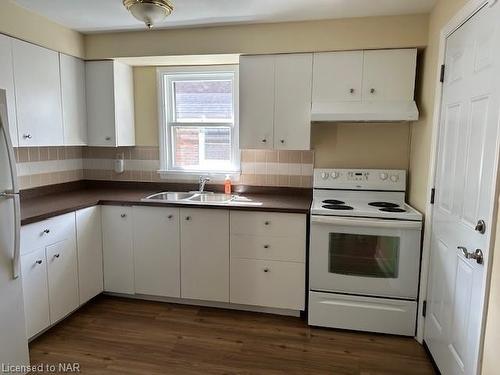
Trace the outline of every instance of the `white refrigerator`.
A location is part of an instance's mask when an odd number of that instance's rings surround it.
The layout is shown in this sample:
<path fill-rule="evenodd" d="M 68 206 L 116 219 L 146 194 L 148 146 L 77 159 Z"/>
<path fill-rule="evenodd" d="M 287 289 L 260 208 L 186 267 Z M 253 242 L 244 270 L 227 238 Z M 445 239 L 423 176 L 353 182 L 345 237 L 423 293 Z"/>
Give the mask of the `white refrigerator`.
<path fill-rule="evenodd" d="M 20 275 L 20 204 L 18 190 L 16 170 L 16 164 L 8 127 L 6 96 L 5 90 L 0 89 L 0 373 L 15 373 L 24 372 L 23 367 L 29 365 L 28 343 L 26 331 L 22 287 Z"/>

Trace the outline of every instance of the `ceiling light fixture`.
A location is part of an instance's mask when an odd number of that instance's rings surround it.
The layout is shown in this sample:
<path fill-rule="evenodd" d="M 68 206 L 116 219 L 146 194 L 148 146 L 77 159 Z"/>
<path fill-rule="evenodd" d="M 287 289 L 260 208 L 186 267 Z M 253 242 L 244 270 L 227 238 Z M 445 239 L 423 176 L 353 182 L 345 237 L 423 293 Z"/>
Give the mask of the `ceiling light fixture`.
<path fill-rule="evenodd" d="M 172 3 L 168 0 L 123 0 L 123 4 L 130 13 L 137 19 L 145 23 L 148 28 L 152 28 L 154 24 L 161 21 L 172 13 L 173 9 Z"/>

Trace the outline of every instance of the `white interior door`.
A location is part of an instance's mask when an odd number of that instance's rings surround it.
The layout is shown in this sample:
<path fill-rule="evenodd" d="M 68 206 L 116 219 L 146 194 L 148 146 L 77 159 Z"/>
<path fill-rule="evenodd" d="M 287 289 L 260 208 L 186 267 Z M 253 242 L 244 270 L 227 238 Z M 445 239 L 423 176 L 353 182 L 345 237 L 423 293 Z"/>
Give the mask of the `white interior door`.
<path fill-rule="evenodd" d="M 473 374 L 477 372 L 480 348 L 487 265 L 489 257 L 490 235 L 493 217 L 498 158 L 498 129 L 500 98 L 500 7 L 498 3 L 492 7 L 485 6 L 447 39 L 445 59 L 446 72 L 443 90 L 436 178 L 436 198 L 433 212 L 431 240 L 431 254 L 427 309 L 424 338 L 442 374 Z M 473 253 L 480 248 L 484 256 L 482 262 L 467 255 Z M 485 233 L 476 227 L 479 220 L 485 220 Z"/>

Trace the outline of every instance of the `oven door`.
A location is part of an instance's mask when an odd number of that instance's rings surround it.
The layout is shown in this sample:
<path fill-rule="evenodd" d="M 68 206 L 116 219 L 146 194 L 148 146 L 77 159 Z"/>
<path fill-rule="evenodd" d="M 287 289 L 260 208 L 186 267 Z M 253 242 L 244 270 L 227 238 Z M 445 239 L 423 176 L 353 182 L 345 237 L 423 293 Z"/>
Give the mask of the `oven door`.
<path fill-rule="evenodd" d="M 328 291 L 340 293 L 389 297 L 408 299 L 416 299 L 417 295 L 420 258 L 420 248 L 421 222 L 360 218 L 351 218 L 311 215 L 310 267 L 310 289 L 316 291 Z"/>

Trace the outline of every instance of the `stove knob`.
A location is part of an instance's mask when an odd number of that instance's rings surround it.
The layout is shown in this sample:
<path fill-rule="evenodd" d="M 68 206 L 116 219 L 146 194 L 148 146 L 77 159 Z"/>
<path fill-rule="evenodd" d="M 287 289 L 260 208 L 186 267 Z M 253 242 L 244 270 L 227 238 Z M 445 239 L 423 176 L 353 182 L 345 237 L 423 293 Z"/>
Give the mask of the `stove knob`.
<path fill-rule="evenodd" d="M 381 173 L 380 175 L 380 179 L 383 181 L 387 180 L 388 176 L 388 174 L 386 173 Z"/>
<path fill-rule="evenodd" d="M 335 179 L 339 177 L 339 173 L 337 172 L 331 172 L 331 176 L 334 180 Z"/>
<path fill-rule="evenodd" d="M 399 180 L 399 176 L 397 175 L 391 175 L 390 178 L 392 182 L 397 182 Z"/>
<path fill-rule="evenodd" d="M 325 172 L 323 172 L 321 173 L 321 177 L 323 180 L 327 180 L 329 177 L 329 173 Z"/>

